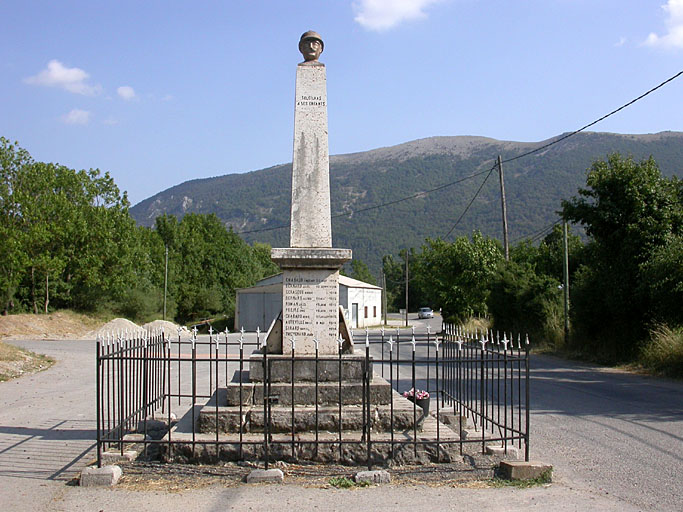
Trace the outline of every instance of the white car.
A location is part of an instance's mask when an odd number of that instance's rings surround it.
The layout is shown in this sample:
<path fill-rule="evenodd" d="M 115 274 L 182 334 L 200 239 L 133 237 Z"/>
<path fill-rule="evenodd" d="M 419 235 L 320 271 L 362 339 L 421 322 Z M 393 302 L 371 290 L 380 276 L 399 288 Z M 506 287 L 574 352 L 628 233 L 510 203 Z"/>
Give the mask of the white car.
<path fill-rule="evenodd" d="M 418 310 L 418 318 L 420 319 L 424 319 L 433 318 L 434 316 L 432 309 L 427 307 L 423 307 Z"/>

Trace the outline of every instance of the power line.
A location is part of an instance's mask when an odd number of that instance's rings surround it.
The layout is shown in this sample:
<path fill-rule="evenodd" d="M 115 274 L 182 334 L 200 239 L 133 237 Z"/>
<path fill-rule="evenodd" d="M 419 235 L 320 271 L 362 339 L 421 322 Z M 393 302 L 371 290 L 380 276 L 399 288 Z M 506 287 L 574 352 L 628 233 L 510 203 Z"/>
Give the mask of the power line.
<path fill-rule="evenodd" d="M 632 100 L 618 108 L 582 127 L 536 149 L 528 151 L 519 155 L 504 160 L 500 163 L 507 163 L 532 155 L 571 137 L 598 123 L 624 109 L 650 94 L 683 74 L 683 70 Z M 493 170 L 497 167 L 494 165 L 491 169 L 479 188 L 463 212 L 448 232 L 444 237 L 445 240 L 459 223 L 475 200 L 478 196 Z M 551 229 L 562 220 L 560 220 L 550 226 Z"/>
<path fill-rule="evenodd" d="M 360 209 L 342 213 L 331 216 L 331 219 L 334 219 L 346 216 L 351 216 L 355 214 L 377 209 L 412 199 L 438 191 L 474 178 L 490 171 L 484 170 L 453 181 L 425 191 L 421 191 L 408 196 L 387 202 Z M 291 225 L 289 224 L 272 227 L 236 232 L 236 234 L 245 234 L 257 232 L 261 232 L 287 228 Z"/>
<path fill-rule="evenodd" d="M 576 130 L 558 138 L 533 150 L 528 151 L 519 155 L 503 160 L 502 163 L 507 163 L 521 159 L 544 150 L 581 132 L 630 106 L 674 80 L 683 74 L 683 69 L 674 75 L 642 94 L 612 111 Z M 331 217 L 332 219 L 381 208 L 426 195 L 476 177 L 488 171 L 482 171 L 463 178 L 425 191 L 421 191 L 402 198 L 361 209 L 335 215 Z M 448 237 L 469 209 L 496 166 L 494 165 L 488 172 L 488 174 L 477 192 L 456 222 L 444 238 Z M 245 234 L 275 230 L 289 227 L 289 223 L 285 225 L 237 232 L 235 234 Z"/>
<path fill-rule="evenodd" d="M 496 166 L 493 166 L 489 171 L 487 175 L 474 195 L 464 210 L 450 229 L 443 238 L 445 241 L 448 237 L 459 223 L 464 216 L 467 212 L 483 188 L 484 185 L 492 173 Z"/>
<path fill-rule="evenodd" d="M 503 163 L 511 162 L 541 151 L 551 146 L 569 138 L 606 119 L 611 116 L 628 107 L 677 78 L 683 74 L 683 69 L 673 76 L 662 82 L 639 96 L 616 109 L 590 123 L 551 142 L 540 147 L 517 156 L 504 160 Z"/>
<path fill-rule="evenodd" d="M 517 239 L 512 240 L 513 243 L 522 240 L 528 240 L 532 242 L 545 235 L 553 229 L 557 225 L 562 222 L 561 218 L 550 224 L 545 226 L 539 230 L 535 231 L 528 235 L 516 238 Z"/>

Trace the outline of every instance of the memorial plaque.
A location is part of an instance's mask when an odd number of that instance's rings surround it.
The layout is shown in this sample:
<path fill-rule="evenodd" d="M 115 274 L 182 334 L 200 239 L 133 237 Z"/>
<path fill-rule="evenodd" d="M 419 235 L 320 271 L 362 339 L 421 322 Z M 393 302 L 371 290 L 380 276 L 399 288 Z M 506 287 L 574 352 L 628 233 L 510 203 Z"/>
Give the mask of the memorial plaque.
<path fill-rule="evenodd" d="M 321 355 L 337 354 L 338 350 L 337 344 L 339 315 L 338 310 L 339 299 L 338 294 L 338 271 L 329 269 L 295 270 L 283 270 L 283 354 L 292 354 L 291 338 L 295 338 L 295 353 L 301 355 L 315 353 L 314 339 L 320 340 L 319 351 Z"/>

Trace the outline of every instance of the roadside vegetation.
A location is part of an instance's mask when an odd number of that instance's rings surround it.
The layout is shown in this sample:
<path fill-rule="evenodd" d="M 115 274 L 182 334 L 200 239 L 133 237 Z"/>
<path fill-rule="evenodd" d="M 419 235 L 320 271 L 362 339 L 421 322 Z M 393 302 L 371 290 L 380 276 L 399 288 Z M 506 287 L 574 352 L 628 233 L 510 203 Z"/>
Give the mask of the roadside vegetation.
<path fill-rule="evenodd" d="M 568 241 L 570 296 L 570 333 L 565 343 L 563 289 L 563 232 L 559 223 L 537 246 L 525 240 L 511 247 L 509 262 L 504 260 L 501 243 L 476 231 L 469 237 L 461 235 L 452 242 L 428 239 L 420 249 L 401 252 L 397 258 L 384 256 L 383 265 L 387 278 L 390 309 L 402 308 L 405 301 L 405 261 L 408 257 L 409 303 L 416 307 L 425 305 L 442 309 L 445 320 L 462 323 L 475 316 L 489 318 L 494 331 L 528 333 L 534 346 L 604 364 L 629 364 L 660 375 L 683 378 L 683 208 L 683 183 L 680 179 L 663 177 L 653 159 L 637 162 L 614 153 L 604 161 L 596 161 L 587 172 L 585 187 L 579 189 L 576 196 L 562 202 L 560 213 L 562 218 L 585 229 L 586 241 L 570 231 Z"/>
<path fill-rule="evenodd" d="M 227 229 L 215 215 L 191 214 L 179 221 L 173 216 L 158 217 L 154 228 L 139 227 L 129 214 L 129 203 L 125 193 L 121 194 L 110 175 L 95 169 L 77 171 L 61 165 L 34 161 L 28 152 L 0 136 L 0 292 L 0 310 L 4 315 L 20 313 L 47 314 L 57 310 L 67 309 L 102 317 L 123 316 L 139 323 L 162 317 L 164 309 L 164 285 L 166 274 L 166 248 L 168 252 L 166 318 L 181 323 L 197 322 L 218 316 L 231 318 L 234 314 L 235 288 L 248 286 L 277 270 L 270 260 L 268 246 L 256 244 L 248 245 L 238 235 Z"/>

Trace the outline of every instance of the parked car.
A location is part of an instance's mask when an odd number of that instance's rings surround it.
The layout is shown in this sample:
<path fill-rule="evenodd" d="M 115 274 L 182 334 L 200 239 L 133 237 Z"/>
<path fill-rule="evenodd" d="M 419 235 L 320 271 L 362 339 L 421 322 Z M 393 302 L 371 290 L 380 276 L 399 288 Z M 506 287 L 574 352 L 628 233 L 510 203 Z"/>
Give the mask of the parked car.
<path fill-rule="evenodd" d="M 433 318 L 434 316 L 432 309 L 427 307 L 422 307 L 424 308 L 419 308 L 418 313 L 418 318 L 421 319 Z"/>

